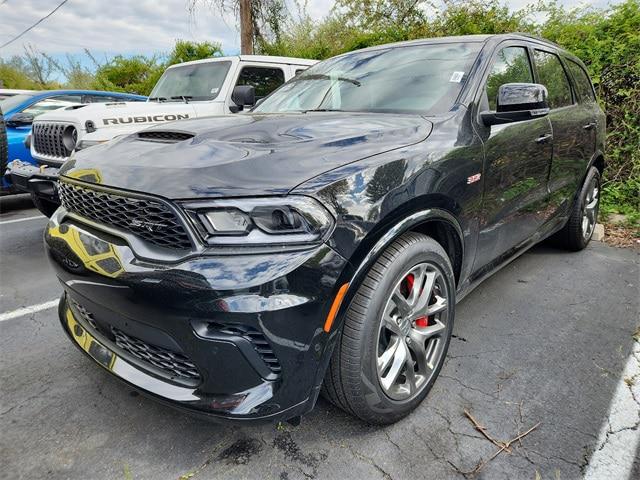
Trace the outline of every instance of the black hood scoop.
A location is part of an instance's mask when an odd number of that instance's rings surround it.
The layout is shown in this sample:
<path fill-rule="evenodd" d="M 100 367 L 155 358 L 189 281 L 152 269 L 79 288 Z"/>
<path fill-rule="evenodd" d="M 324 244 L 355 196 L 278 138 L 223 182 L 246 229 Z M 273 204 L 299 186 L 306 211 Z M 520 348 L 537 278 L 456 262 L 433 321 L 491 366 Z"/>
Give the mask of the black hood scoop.
<path fill-rule="evenodd" d="M 139 132 L 137 135 L 140 140 L 163 143 L 171 144 L 172 143 L 176 143 L 194 138 L 195 134 L 186 132 L 174 131 L 150 130 Z"/>

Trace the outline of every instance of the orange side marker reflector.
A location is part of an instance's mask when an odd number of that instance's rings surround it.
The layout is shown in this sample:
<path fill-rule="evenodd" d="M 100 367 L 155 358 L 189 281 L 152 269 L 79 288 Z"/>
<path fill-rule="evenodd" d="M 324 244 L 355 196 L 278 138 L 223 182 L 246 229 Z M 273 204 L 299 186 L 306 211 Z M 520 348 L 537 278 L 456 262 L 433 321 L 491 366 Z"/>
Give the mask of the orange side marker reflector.
<path fill-rule="evenodd" d="M 344 283 L 340 288 L 333 302 L 326 320 L 324 326 L 323 330 L 328 333 L 331 329 L 333 323 L 340 307 L 343 299 L 349 287 L 349 283 Z"/>

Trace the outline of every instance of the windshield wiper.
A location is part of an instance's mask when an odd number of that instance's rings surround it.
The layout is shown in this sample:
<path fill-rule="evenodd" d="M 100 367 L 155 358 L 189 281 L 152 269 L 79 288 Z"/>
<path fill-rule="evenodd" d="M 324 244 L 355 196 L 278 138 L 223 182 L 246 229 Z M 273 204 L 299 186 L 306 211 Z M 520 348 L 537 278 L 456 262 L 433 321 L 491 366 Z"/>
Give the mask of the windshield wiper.
<path fill-rule="evenodd" d="M 150 102 L 151 101 L 155 101 L 162 102 L 167 101 L 167 98 L 165 97 L 149 97 Z"/>
<path fill-rule="evenodd" d="M 309 74 L 298 77 L 295 77 L 292 81 L 312 80 L 319 79 L 335 80 L 340 81 L 351 83 L 358 87 L 362 85 L 360 81 L 352 79 L 345 77 L 332 77 L 328 75 L 324 74 Z"/>
<path fill-rule="evenodd" d="M 184 101 L 184 103 L 190 103 L 187 101 L 193 98 L 193 96 L 183 95 L 179 95 L 181 96 L 173 96 L 169 98 L 172 100 L 177 100 L 179 99 Z"/>

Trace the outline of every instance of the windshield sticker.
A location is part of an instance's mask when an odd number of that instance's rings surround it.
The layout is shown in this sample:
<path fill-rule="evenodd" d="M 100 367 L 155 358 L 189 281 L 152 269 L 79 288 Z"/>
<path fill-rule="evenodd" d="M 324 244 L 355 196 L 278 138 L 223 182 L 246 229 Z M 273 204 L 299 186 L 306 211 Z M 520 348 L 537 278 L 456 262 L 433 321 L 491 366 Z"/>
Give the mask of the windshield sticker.
<path fill-rule="evenodd" d="M 449 81 L 453 83 L 460 83 L 462 80 L 464 76 L 464 72 L 456 71 L 457 72 L 453 72 Z"/>
<path fill-rule="evenodd" d="M 210 93 L 214 95 L 215 95 L 219 92 L 219 88 L 217 87 L 215 87 L 210 90 Z"/>

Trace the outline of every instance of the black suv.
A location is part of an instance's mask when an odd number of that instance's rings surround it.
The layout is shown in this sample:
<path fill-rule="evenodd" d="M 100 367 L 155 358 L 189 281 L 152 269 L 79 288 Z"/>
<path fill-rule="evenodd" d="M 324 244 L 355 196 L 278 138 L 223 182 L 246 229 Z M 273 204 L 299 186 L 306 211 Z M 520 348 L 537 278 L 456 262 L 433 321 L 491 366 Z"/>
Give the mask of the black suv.
<path fill-rule="evenodd" d="M 397 421 L 417 406 L 429 392 L 443 363 L 452 333 L 455 304 L 479 282 L 536 243 L 554 234 L 570 251 L 584 248 L 592 236 L 598 211 L 605 119 L 584 66 L 576 57 L 545 41 L 516 34 L 429 39 L 381 46 L 348 53 L 317 64 L 281 87 L 247 114 L 183 121 L 154 128 L 76 153 L 63 168 L 60 187 L 62 206 L 53 216 L 44 235 L 49 255 L 65 290 L 58 309 L 64 329 L 75 344 L 114 375 L 160 401 L 220 420 L 293 420 L 312 409 L 321 392 L 337 406 L 367 422 L 382 424 Z M 250 88 L 234 97 L 245 107 L 251 104 Z"/>

